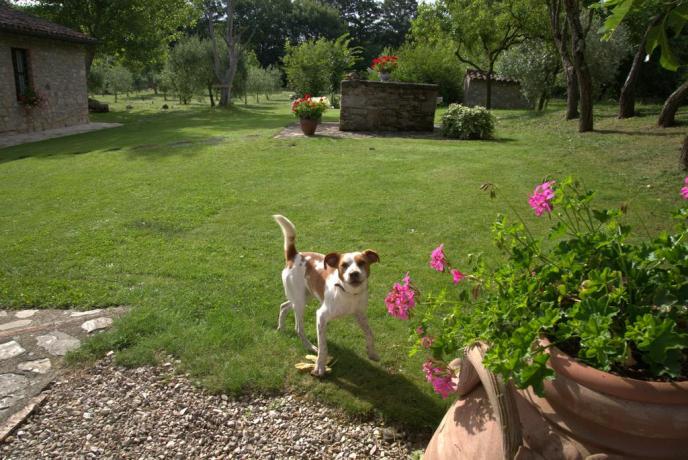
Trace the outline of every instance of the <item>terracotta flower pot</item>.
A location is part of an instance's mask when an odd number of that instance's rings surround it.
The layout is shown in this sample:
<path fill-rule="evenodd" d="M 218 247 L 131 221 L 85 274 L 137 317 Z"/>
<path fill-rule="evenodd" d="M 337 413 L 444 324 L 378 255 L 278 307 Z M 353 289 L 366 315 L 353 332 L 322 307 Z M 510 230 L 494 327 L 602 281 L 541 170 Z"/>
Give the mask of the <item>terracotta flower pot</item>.
<path fill-rule="evenodd" d="M 303 133 L 307 136 L 312 136 L 315 132 L 320 121 L 319 119 L 314 119 L 300 118 L 300 126 Z"/>
<path fill-rule="evenodd" d="M 545 382 L 545 398 L 540 398 L 530 390 L 519 391 L 551 424 L 568 433 L 581 443 L 599 447 L 602 452 L 645 458 L 688 458 L 688 382 L 653 382 L 626 378 L 598 370 L 577 361 L 555 347 L 551 347 L 549 365 L 557 372 L 554 380 Z"/>
<path fill-rule="evenodd" d="M 427 447 L 425 460 L 456 459 L 563 459 L 568 460 L 593 459 L 688 459 L 688 382 L 650 382 L 624 378 L 589 367 L 566 355 L 555 347 L 550 347 L 550 366 L 557 372 L 554 380 L 545 382 L 545 397 L 539 397 L 530 390 L 515 390 L 512 386 L 499 383 L 501 379 L 484 368 L 481 356 L 472 347 L 462 359 L 457 392 L 462 396 L 450 409 Z"/>

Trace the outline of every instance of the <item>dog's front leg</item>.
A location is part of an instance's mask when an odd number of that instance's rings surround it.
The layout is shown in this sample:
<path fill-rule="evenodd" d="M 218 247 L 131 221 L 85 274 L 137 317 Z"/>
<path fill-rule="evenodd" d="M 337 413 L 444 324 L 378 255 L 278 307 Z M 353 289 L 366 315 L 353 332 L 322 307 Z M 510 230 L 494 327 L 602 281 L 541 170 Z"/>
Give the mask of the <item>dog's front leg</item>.
<path fill-rule="evenodd" d="M 367 353 L 370 360 L 377 361 L 381 360 L 379 356 L 375 349 L 374 340 L 373 334 L 368 322 L 367 317 L 365 313 L 360 312 L 356 314 L 356 318 L 359 325 L 364 333 L 366 338 Z"/>
<path fill-rule="evenodd" d="M 318 352 L 316 364 L 312 374 L 319 377 L 324 376 L 328 358 L 328 350 L 326 338 L 327 323 L 329 319 L 329 308 L 323 303 L 317 311 L 316 316 L 317 336 Z"/>

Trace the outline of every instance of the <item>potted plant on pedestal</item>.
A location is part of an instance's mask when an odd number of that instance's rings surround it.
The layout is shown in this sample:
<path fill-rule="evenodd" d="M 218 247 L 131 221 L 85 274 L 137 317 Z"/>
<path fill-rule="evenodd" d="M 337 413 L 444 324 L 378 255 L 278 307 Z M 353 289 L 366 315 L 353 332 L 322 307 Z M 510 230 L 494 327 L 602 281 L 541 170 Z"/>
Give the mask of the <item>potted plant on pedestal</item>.
<path fill-rule="evenodd" d="M 291 105 L 291 110 L 300 121 L 300 126 L 303 133 L 307 136 L 312 136 L 315 132 L 323 114 L 329 107 L 329 103 L 326 97 L 312 98 L 308 93 L 304 97 L 294 100 Z"/>
<path fill-rule="evenodd" d="M 380 80 L 385 82 L 389 80 L 392 72 L 397 68 L 398 64 L 398 57 L 393 55 L 384 55 L 377 58 L 373 59 L 371 67 L 374 71 L 378 73 Z"/>
<path fill-rule="evenodd" d="M 450 275 L 456 287 L 426 299 L 419 312 L 416 306 L 418 295 L 407 274 L 402 284 L 396 284 L 385 301 L 391 314 L 401 318 L 420 317 L 420 323 L 413 326 L 415 344 L 412 352 L 426 351 L 429 356 L 422 369 L 437 392 L 446 398 L 457 390 L 466 396 L 481 379 L 503 430 L 514 434 L 532 427 L 533 413 L 566 439 L 574 439 L 577 451 L 643 458 L 686 458 L 688 437 L 688 207 L 676 212 L 677 228 L 673 233 L 662 233 L 654 239 L 642 239 L 631 235 L 630 228 L 622 222 L 625 209 L 596 209 L 592 203 L 594 194 L 569 178 L 561 183 L 549 180 L 537 186 L 528 201 L 538 218 L 547 218 L 552 226 L 543 238 L 536 238 L 520 216 L 513 222 L 500 215 L 492 227 L 494 241 L 507 257 L 493 270 L 478 256 L 466 256 L 464 273 L 449 263 L 442 244 L 431 253 L 431 268 Z M 503 435 L 505 457 L 513 456 L 519 445 Z M 465 356 L 459 369 L 447 363 L 458 356 Z M 577 458 L 562 451 L 558 454 L 547 454 L 548 458 Z M 488 183 L 482 187 L 495 198 L 496 188 Z M 688 200 L 688 177 L 680 195 Z M 433 439 L 431 452 L 444 443 Z M 477 368 L 480 379 L 469 377 Z M 452 417 L 462 417 L 459 410 Z"/>

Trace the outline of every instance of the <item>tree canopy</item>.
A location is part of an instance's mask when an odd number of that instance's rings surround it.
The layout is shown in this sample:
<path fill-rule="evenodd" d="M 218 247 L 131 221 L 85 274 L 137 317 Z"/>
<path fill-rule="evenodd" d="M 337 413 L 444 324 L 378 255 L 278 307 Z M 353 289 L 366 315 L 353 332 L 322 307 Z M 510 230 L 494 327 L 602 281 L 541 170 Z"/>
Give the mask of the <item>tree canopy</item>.
<path fill-rule="evenodd" d="M 123 61 L 132 69 L 140 69 L 154 62 L 164 63 L 168 44 L 179 36 L 180 29 L 191 24 L 198 18 L 199 14 L 187 0 L 36 0 L 36 4 L 27 8 L 31 12 L 85 33 L 98 40 L 96 51 L 101 55 L 113 56 Z M 93 58 L 92 54 L 89 58 L 88 67 Z"/>

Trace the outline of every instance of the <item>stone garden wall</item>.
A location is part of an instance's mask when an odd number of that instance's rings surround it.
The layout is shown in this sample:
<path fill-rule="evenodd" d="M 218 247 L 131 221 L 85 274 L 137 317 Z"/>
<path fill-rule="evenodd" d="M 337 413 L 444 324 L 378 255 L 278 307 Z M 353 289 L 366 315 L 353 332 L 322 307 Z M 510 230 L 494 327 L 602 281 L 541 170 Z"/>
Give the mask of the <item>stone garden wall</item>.
<path fill-rule="evenodd" d="M 84 45 L 49 39 L 0 32 L 0 135 L 43 130 L 88 123 L 88 111 Z M 17 101 L 11 48 L 28 49 L 29 73 L 34 90 L 45 100 L 42 106 L 26 111 Z"/>
<path fill-rule="evenodd" d="M 434 117 L 439 89 L 438 85 L 411 83 L 369 81 L 359 80 L 347 80 L 341 82 L 341 93 L 340 130 L 345 131 L 433 131 L 434 125 Z"/>
<path fill-rule="evenodd" d="M 491 104 L 493 109 L 530 109 L 532 106 L 520 91 L 520 85 L 517 83 L 492 80 L 492 99 Z M 467 106 L 485 106 L 486 102 L 486 91 L 487 93 L 486 81 L 477 79 L 471 79 L 464 82 L 464 100 L 463 104 Z"/>

